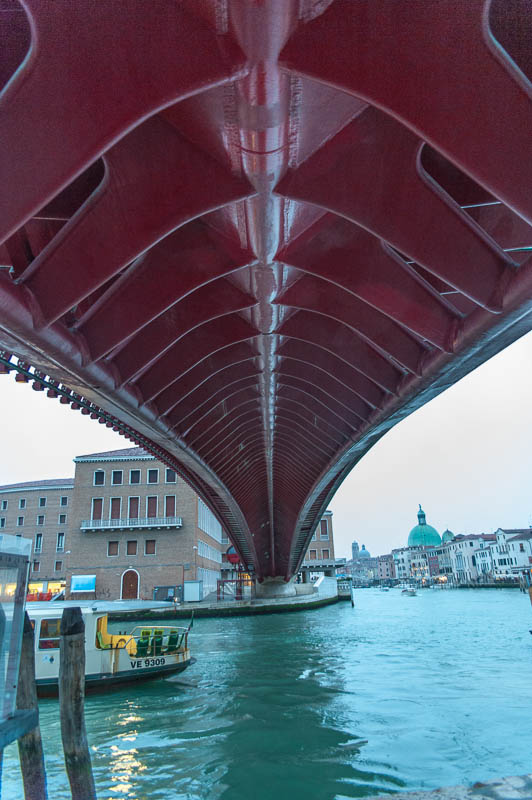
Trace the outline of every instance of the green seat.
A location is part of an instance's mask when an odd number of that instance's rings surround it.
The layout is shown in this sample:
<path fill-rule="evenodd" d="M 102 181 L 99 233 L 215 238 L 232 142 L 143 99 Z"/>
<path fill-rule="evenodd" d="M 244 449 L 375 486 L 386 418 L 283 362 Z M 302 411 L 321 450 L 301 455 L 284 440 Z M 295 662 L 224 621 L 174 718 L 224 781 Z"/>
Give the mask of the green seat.
<path fill-rule="evenodd" d="M 168 638 L 167 646 L 165 652 L 168 653 L 175 652 L 178 648 L 179 635 L 178 631 L 171 631 Z"/>
<path fill-rule="evenodd" d="M 146 657 L 148 654 L 149 645 L 150 641 L 149 638 L 145 638 L 141 637 L 137 642 L 136 656 L 139 658 Z"/>
<path fill-rule="evenodd" d="M 141 632 L 140 638 L 143 639 L 147 639 L 149 640 L 152 634 L 152 630 L 151 628 L 149 629 L 142 629 Z"/>
<path fill-rule="evenodd" d="M 101 649 L 111 649 L 111 644 L 106 644 L 103 642 L 103 638 L 101 632 L 97 631 L 96 637 L 97 635 L 98 648 Z"/>
<path fill-rule="evenodd" d="M 163 635 L 154 635 L 151 641 L 152 652 L 151 653 L 152 656 L 157 656 L 161 655 L 162 651 L 163 641 Z"/>

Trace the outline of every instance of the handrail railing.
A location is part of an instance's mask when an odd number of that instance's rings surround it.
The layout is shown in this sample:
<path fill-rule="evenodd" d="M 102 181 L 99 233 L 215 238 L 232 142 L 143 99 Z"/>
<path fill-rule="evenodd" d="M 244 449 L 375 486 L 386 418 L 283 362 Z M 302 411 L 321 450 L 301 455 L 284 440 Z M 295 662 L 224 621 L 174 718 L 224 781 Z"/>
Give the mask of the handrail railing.
<path fill-rule="evenodd" d="M 97 519 L 83 520 L 80 527 L 83 529 L 106 529 L 124 527 L 132 528 L 139 527 L 157 527 L 161 526 L 176 527 L 182 527 L 182 517 L 170 516 L 172 517 L 146 517 L 128 518 L 106 519 Z"/>

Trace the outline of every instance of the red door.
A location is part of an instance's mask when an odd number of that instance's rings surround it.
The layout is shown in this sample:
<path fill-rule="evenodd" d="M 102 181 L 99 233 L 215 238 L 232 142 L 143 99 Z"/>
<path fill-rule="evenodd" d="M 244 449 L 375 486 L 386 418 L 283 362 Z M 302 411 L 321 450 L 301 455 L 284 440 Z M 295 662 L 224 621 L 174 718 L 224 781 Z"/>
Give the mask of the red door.
<path fill-rule="evenodd" d="M 127 570 L 122 577 L 122 599 L 138 599 L 138 582 L 139 580 L 137 572 L 133 570 Z"/>

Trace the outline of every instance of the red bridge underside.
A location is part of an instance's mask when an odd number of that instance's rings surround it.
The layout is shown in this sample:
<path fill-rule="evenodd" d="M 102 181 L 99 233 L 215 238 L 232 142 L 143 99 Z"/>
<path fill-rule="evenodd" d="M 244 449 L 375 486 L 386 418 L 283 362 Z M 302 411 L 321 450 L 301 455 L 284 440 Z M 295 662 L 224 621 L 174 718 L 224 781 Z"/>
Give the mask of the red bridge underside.
<path fill-rule="evenodd" d="M 319 518 L 341 481 L 369 448 L 392 425 L 532 327 L 532 7 L 529 0 L 91 0 L 0 0 L 0 243 L 0 365 L 88 415 L 98 418 L 178 469 L 216 511 L 245 563 L 253 566 L 259 578 L 294 574 Z"/>

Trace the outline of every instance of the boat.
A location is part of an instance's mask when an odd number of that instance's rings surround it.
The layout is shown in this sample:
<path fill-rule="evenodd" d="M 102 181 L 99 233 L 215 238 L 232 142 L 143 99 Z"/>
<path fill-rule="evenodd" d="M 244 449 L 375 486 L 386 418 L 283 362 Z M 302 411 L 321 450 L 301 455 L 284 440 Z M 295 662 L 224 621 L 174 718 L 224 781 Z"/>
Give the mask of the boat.
<path fill-rule="evenodd" d="M 113 633 L 108 632 L 108 608 L 80 607 L 85 625 L 85 684 L 87 692 L 105 691 L 108 687 L 165 676 L 183 671 L 196 660 L 191 657 L 188 645 L 189 627 L 138 625 L 129 632 Z M 26 607 L 34 629 L 36 685 L 38 696 L 56 696 L 58 691 L 60 631 L 63 603 L 56 604 L 35 602 Z"/>
<path fill-rule="evenodd" d="M 402 594 L 409 596 L 416 596 L 417 592 L 416 592 L 415 588 L 411 587 L 407 588 L 402 589 Z"/>

